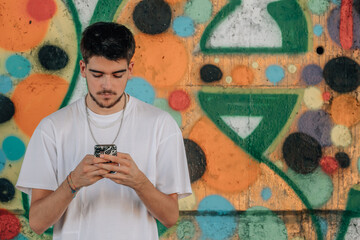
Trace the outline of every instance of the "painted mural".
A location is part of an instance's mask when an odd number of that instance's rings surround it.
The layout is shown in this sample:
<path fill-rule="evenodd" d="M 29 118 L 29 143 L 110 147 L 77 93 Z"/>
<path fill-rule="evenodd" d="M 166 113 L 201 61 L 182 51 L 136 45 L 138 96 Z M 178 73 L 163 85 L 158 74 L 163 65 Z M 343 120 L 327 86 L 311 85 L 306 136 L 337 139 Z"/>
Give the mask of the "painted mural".
<path fill-rule="evenodd" d="M 85 80 L 79 76 L 78 62 L 80 58 L 79 41 L 82 29 L 91 23 L 99 21 L 116 21 L 129 27 L 135 35 L 136 43 L 134 76 L 128 83 L 126 90 L 129 94 L 169 112 L 177 122 L 183 133 L 192 185 L 193 195 L 180 201 L 180 217 L 176 226 L 168 229 L 158 223 L 160 239 L 209 239 L 213 240 L 232 239 L 251 240 L 360 239 L 360 144 L 359 140 L 360 104 L 359 86 L 360 82 L 360 0 L 93 0 L 0 0 L 0 143 L 0 239 L 51 239 L 52 229 L 39 236 L 32 232 L 28 223 L 29 197 L 14 188 L 28 141 L 41 118 L 76 100 L 86 92 Z"/>

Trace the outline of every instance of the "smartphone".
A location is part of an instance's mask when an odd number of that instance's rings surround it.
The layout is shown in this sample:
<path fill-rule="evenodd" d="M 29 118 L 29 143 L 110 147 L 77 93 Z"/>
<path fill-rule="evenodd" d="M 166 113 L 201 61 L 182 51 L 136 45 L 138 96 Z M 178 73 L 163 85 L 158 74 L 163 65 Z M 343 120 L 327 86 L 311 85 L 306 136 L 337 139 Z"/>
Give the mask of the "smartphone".
<path fill-rule="evenodd" d="M 103 154 L 115 156 L 117 155 L 117 146 L 114 144 L 104 144 L 100 145 L 95 145 L 94 148 L 94 153 L 95 157 L 100 157 L 100 154 Z"/>

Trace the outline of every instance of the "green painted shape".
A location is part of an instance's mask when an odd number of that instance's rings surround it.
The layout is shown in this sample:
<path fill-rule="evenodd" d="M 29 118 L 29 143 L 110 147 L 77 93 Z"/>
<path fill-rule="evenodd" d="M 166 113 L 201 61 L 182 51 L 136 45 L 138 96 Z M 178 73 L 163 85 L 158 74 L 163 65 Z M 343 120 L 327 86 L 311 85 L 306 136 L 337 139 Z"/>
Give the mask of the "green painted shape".
<path fill-rule="evenodd" d="M 184 11 L 186 16 L 192 18 L 195 23 L 204 23 L 210 19 L 212 12 L 212 3 L 208 0 L 192 0 L 187 2 L 186 6 Z"/>
<path fill-rule="evenodd" d="M 268 4 L 268 11 L 280 27 L 282 34 L 282 47 L 256 47 L 258 48 L 252 47 L 247 48 L 241 47 L 217 47 L 215 48 L 206 46 L 206 44 L 210 38 L 213 32 L 224 19 L 232 13 L 235 9 L 241 5 L 242 0 L 231 0 L 223 9 L 222 8 L 206 28 L 200 40 L 200 48 L 203 53 L 208 54 L 220 54 L 218 53 L 227 54 L 239 53 L 254 54 L 263 53 L 268 54 L 281 53 L 294 54 L 308 52 L 308 41 L 309 33 L 306 19 L 304 14 L 296 0 L 285 0 Z"/>
<path fill-rule="evenodd" d="M 76 41 L 78 51 L 77 52 L 77 58 L 74 64 L 78 64 L 81 58 L 80 47 L 80 41 L 81 37 L 82 27 L 76 8 L 72 0 L 66 0 L 66 3 L 65 3 L 69 10 L 73 18 L 73 19 L 75 26 L 77 38 L 77 43 Z M 80 68 L 76 65 L 75 68 L 70 84 L 69 88 L 64 98 L 60 107 L 61 108 L 67 105 L 69 102 L 76 85 L 77 80 L 80 72 Z"/>
<path fill-rule="evenodd" d="M 182 125 L 182 118 L 181 114 L 177 111 L 173 110 L 168 104 L 168 101 L 165 99 L 157 98 L 159 99 L 155 99 L 153 105 L 158 108 L 159 108 L 169 113 L 177 123 L 179 127 Z"/>
<path fill-rule="evenodd" d="M 163 235 L 168 229 L 169 228 L 167 228 L 160 222 L 156 219 L 156 222 L 158 231 L 158 235 L 159 237 Z"/>
<path fill-rule="evenodd" d="M 333 188 L 332 179 L 319 168 L 317 168 L 314 172 L 307 174 L 299 174 L 290 169 L 289 169 L 287 173 L 289 177 L 293 180 L 295 184 L 297 184 L 301 190 L 307 198 L 312 206 L 312 207 L 317 208 L 322 206 L 328 202 L 331 197 L 333 192 Z"/>
<path fill-rule="evenodd" d="M 329 0 L 309 0 L 308 5 L 308 6 L 312 13 L 319 15 L 321 15 L 325 13 L 329 8 L 330 4 Z"/>
<path fill-rule="evenodd" d="M 176 229 L 177 238 L 183 240 L 188 240 L 193 239 L 194 235 L 195 237 L 196 230 L 194 224 L 190 221 L 186 220 L 180 222 Z"/>
<path fill-rule="evenodd" d="M 90 21 L 90 24 L 101 21 L 106 22 L 112 22 L 114 19 L 115 14 L 116 16 L 117 11 L 123 0 L 98 0 L 98 2 L 96 6 L 92 17 Z"/>
<path fill-rule="evenodd" d="M 245 240 L 284 240 L 288 239 L 287 229 L 282 219 L 281 219 L 269 209 L 261 206 L 257 206 L 249 209 L 243 214 L 239 218 L 239 231 L 238 229 L 240 239 Z"/>
<path fill-rule="evenodd" d="M 314 225 L 318 240 L 322 240 L 323 236 L 320 224 L 311 204 L 307 197 L 295 182 L 277 166 L 265 156 L 276 144 L 276 137 L 282 139 L 291 123 L 296 115 L 302 100 L 303 92 L 302 90 L 292 89 L 283 90 L 277 89 L 273 90 L 265 89 L 229 89 L 209 87 L 205 87 L 202 91 L 199 92 L 198 98 L 201 106 L 208 116 L 219 128 L 225 135 L 230 134 L 229 138 L 233 140 L 235 144 L 239 145 L 244 150 L 250 154 L 256 160 L 263 163 L 282 178 L 293 190 L 309 211 L 310 216 Z M 257 146 L 257 149 L 264 149 L 264 152 L 257 152 L 249 148 L 244 147 L 253 147 L 250 143 L 246 144 L 246 139 L 242 140 L 240 137 L 236 137 L 234 133 L 230 127 L 226 126 L 225 122 L 220 118 L 221 114 L 217 113 L 210 108 L 219 107 L 220 112 L 224 112 L 223 108 L 231 112 L 236 111 L 232 109 L 247 109 L 246 113 L 253 108 L 253 105 L 245 105 L 251 102 L 249 96 L 255 95 L 260 95 L 264 94 L 268 97 L 272 95 L 279 95 L 283 94 L 288 95 L 297 95 L 297 101 L 291 109 L 291 111 L 287 110 L 288 106 L 282 104 L 281 106 L 288 112 L 292 111 L 282 129 L 276 134 L 273 133 L 274 137 L 272 145 L 265 149 L 264 145 Z M 228 100 L 233 96 L 237 96 L 243 94 L 249 97 L 242 97 L 248 101 L 240 102 Z M 221 102 L 215 103 L 222 99 L 227 100 L 227 105 L 221 107 Z M 277 121 L 275 114 L 273 117 L 273 121 Z M 266 111 L 270 109 L 258 108 Z M 206 101 L 211 100 L 211 104 Z M 271 118 L 267 117 L 264 121 Z M 268 134 L 266 131 L 263 135 Z M 283 96 L 279 98 L 285 99 Z M 294 96 L 289 97 L 294 99 Z M 219 95 L 225 95 L 222 97 Z M 211 105 L 216 104 L 215 106 Z"/>
<path fill-rule="evenodd" d="M 288 121 L 294 109 L 299 107 L 301 101 L 299 101 L 299 95 L 303 91 L 288 93 L 285 91 L 282 92 L 278 90 L 274 91 L 264 90 L 258 91 L 254 90 L 250 91 L 249 90 L 234 92 L 224 91 L 218 93 L 214 92 L 210 92 L 200 91 L 198 95 L 201 107 L 206 112 L 209 117 L 219 128 L 223 132 L 238 145 L 261 162 L 261 157 L 271 145 L 278 136 Z M 243 139 L 230 127 L 223 120 L 220 116 L 257 116 L 262 117 L 262 120 L 254 131 L 247 138 Z"/>
<path fill-rule="evenodd" d="M 359 190 L 360 185 L 355 185 L 349 190 L 347 203 L 346 208 L 343 214 L 339 227 L 339 231 L 338 231 L 336 240 L 340 240 L 344 239 L 348 229 L 350 222 L 352 218 L 359 218 L 360 216 L 360 188 Z"/>

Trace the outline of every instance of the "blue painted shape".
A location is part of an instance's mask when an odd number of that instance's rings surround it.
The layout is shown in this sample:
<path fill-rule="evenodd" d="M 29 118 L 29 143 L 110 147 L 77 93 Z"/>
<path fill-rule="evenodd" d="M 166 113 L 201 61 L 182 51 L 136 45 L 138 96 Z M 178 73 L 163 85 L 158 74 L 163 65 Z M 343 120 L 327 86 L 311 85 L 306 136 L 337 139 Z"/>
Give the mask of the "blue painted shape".
<path fill-rule="evenodd" d="M 333 3 L 337 5 L 340 5 L 341 4 L 341 0 L 331 0 L 332 2 Z"/>
<path fill-rule="evenodd" d="M 217 195 L 210 195 L 202 200 L 199 204 L 198 208 L 198 212 L 205 213 L 195 217 L 202 232 L 202 239 L 209 239 L 218 240 L 227 239 L 231 238 L 234 234 L 236 229 L 236 220 L 234 215 L 233 217 L 230 213 L 235 210 L 231 203 L 227 200 L 221 196 Z"/>
<path fill-rule="evenodd" d="M 6 60 L 6 68 L 9 74 L 14 77 L 17 78 L 23 78 L 27 76 L 30 72 L 31 68 L 31 64 L 30 63 L 27 59 L 22 56 L 16 54 L 11 56 Z"/>
<path fill-rule="evenodd" d="M 28 238 L 21 234 L 17 235 L 14 239 L 13 237 L 13 240 L 28 240 Z"/>
<path fill-rule="evenodd" d="M 0 149 L 0 172 L 2 171 L 5 166 L 6 161 L 6 157 L 3 151 Z"/>
<path fill-rule="evenodd" d="M 326 236 L 328 229 L 328 225 L 327 221 L 323 218 L 321 217 L 317 217 L 319 221 L 320 227 L 323 235 Z"/>
<path fill-rule="evenodd" d="M 13 161 L 18 160 L 24 155 L 25 151 L 25 145 L 22 140 L 15 136 L 10 136 L 6 138 L 5 138 L 2 145 L 3 150 L 8 160 Z"/>
<path fill-rule="evenodd" d="M 316 24 L 313 29 L 314 34 L 317 36 L 321 36 L 323 32 L 323 28 L 320 24 Z"/>
<path fill-rule="evenodd" d="M 180 16 L 176 18 L 175 18 L 173 22 L 173 30 L 175 31 L 176 35 L 183 37 L 188 37 L 193 35 L 195 31 L 194 24 L 193 20 L 189 17 L 185 16 Z"/>
<path fill-rule="evenodd" d="M 272 82 L 275 86 L 275 84 L 283 79 L 285 75 L 283 68 L 277 65 L 270 65 L 266 70 L 266 76 L 270 82 Z"/>
<path fill-rule="evenodd" d="M 155 93 L 154 89 L 145 79 L 138 77 L 134 77 L 129 80 L 125 89 L 126 92 L 130 95 L 140 100 L 150 104 L 153 104 L 155 97 Z"/>
<path fill-rule="evenodd" d="M 270 199 L 272 195 L 272 192 L 270 188 L 267 187 L 265 188 L 261 191 L 261 196 L 264 201 L 266 201 Z"/>
<path fill-rule="evenodd" d="M 11 78 L 5 75 L 1 75 L 0 78 L 0 93 L 4 94 L 10 91 L 13 87 L 12 81 Z"/>

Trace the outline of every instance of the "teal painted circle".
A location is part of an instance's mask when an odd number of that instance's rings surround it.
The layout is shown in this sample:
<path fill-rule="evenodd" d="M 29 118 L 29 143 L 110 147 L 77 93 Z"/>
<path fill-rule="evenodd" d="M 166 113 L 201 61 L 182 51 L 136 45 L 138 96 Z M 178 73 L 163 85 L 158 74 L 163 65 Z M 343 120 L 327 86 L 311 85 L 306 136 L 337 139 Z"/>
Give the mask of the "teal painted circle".
<path fill-rule="evenodd" d="M 2 171 L 5 166 L 6 161 L 6 157 L 3 151 L 0 149 L 0 172 Z"/>
<path fill-rule="evenodd" d="M 17 137 L 13 136 L 8 136 L 10 137 L 5 138 L 2 145 L 2 148 L 8 160 L 12 161 L 19 160 L 24 155 L 25 151 L 25 145 L 22 140 Z"/>
<path fill-rule="evenodd" d="M 277 65 L 270 65 L 266 70 L 266 75 L 267 79 L 275 85 L 275 84 L 283 79 L 285 75 L 283 68 Z"/>
<path fill-rule="evenodd" d="M 189 240 L 193 239 L 194 235 L 195 235 L 196 231 L 194 224 L 190 221 L 186 220 L 185 221 L 181 221 L 177 226 L 176 230 L 177 238 L 183 240 Z"/>
<path fill-rule="evenodd" d="M 229 201 L 223 197 L 219 195 L 212 195 L 205 197 L 199 204 L 198 209 L 199 215 L 195 217 L 197 221 L 202 233 L 202 239 L 208 239 L 217 240 L 230 239 L 235 234 L 236 230 L 236 220 L 235 216 L 230 214 L 236 210 Z"/>
<path fill-rule="evenodd" d="M 323 32 L 323 27 L 321 25 L 317 24 L 316 24 L 313 29 L 314 34 L 317 36 L 321 36 Z"/>
<path fill-rule="evenodd" d="M 191 18 L 196 23 L 204 23 L 206 22 L 211 18 L 212 14 L 212 5 L 211 1 L 207 0 L 189 0 L 185 6 L 185 15 Z"/>
<path fill-rule="evenodd" d="M 180 113 L 178 111 L 174 111 L 169 105 L 167 100 L 159 98 L 160 99 L 155 99 L 154 103 L 153 105 L 167 112 L 174 118 L 178 125 L 179 126 L 181 126 L 182 122 L 182 118 Z"/>
<path fill-rule="evenodd" d="M 17 235 L 14 239 L 13 237 L 13 240 L 28 240 L 28 238 L 21 234 Z"/>
<path fill-rule="evenodd" d="M 330 4 L 329 1 L 330 0 L 309 0 L 308 2 L 308 6 L 311 12 L 317 15 L 321 15 L 325 13 L 328 9 Z"/>
<path fill-rule="evenodd" d="M 193 35 L 195 31 L 193 20 L 189 17 L 184 16 L 180 16 L 176 18 L 175 18 L 173 22 L 173 29 L 176 35 L 183 37 L 188 37 Z"/>
<path fill-rule="evenodd" d="M 13 87 L 12 81 L 10 77 L 3 75 L 1 75 L 0 78 L 0 93 L 4 94 L 9 92 Z"/>
<path fill-rule="evenodd" d="M 11 55 L 6 61 L 6 68 L 9 74 L 14 77 L 17 78 L 23 78 L 27 76 L 30 72 L 31 68 L 31 64 L 30 63 L 27 59 L 22 56 L 18 55 Z"/>
<path fill-rule="evenodd" d="M 239 236 L 241 240 L 286 240 L 288 239 L 286 227 L 283 221 L 276 215 L 270 210 L 264 207 L 258 206 L 247 209 L 245 213 L 240 216 L 239 221 Z"/>
<path fill-rule="evenodd" d="M 341 4 L 341 0 L 332 0 L 332 3 L 338 5 L 340 5 Z"/>
<path fill-rule="evenodd" d="M 261 196 L 264 201 L 266 201 L 270 199 L 272 195 L 272 192 L 270 188 L 267 187 L 265 188 L 261 191 Z"/>
<path fill-rule="evenodd" d="M 151 104 L 153 104 L 155 97 L 155 93 L 154 89 L 145 79 L 138 77 L 134 77 L 129 80 L 125 89 L 126 92 L 130 95 L 144 102 Z"/>
<path fill-rule="evenodd" d="M 313 208 L 317 208 L 322 206 L 327 203 L 327 201 L 331 198 L 333 191 L 333 184 L 331 178 L 318 167 L 314 172 L 307 174 L 299 174 L 290 169 L 289 169 L 287 173 L 291 180 L 293 180 L 307 198 Z"/>

